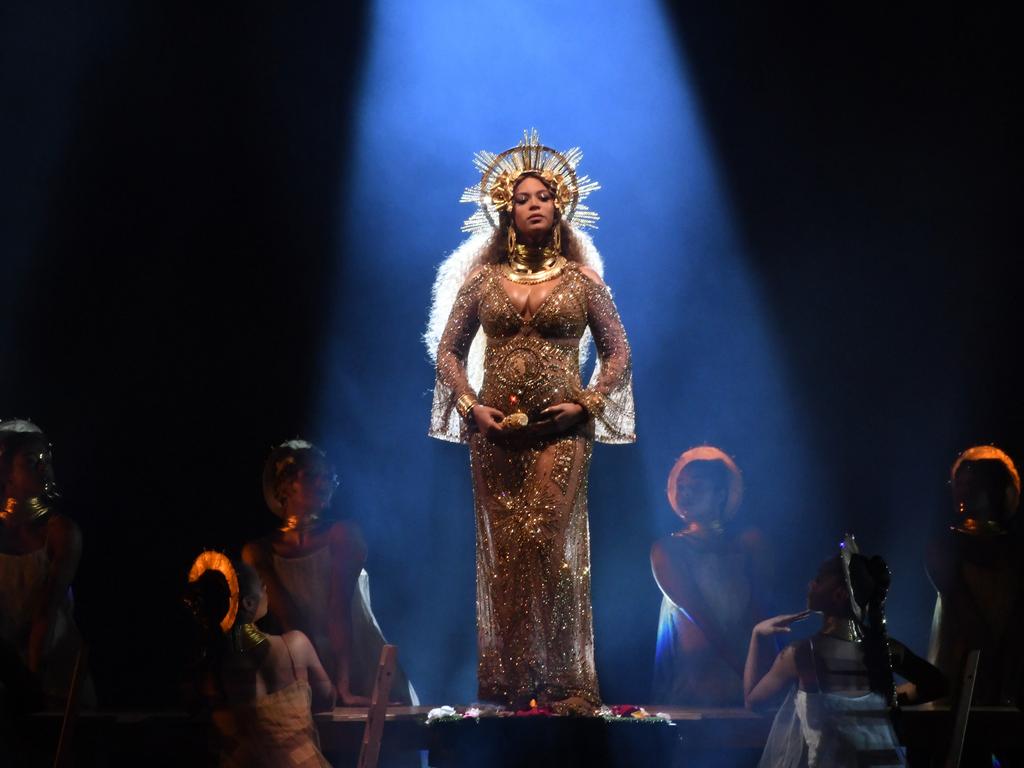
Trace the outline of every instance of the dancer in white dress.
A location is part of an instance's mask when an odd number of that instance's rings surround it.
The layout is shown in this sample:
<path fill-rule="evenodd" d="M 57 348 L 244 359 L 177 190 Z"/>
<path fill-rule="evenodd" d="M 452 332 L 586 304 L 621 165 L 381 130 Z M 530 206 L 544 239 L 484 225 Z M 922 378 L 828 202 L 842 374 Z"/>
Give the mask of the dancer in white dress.
<path fill-rule="evenodd" d="M 944 695 L 946 684 L 940 672 L 886 635 L 882 608 L 890 580 L 888 568 L 879 556 L 869 559 L 859 554 L 852 536 L 846 536 L 839 555 L 824 562 L 808 589 L 807 611 L 774 617 L 754 626 L 744 674 L 745 701 L 750 708 L 768 704 L 789 688 L 789 693 L 777 713 L 760 764 L 761 768 L 846 767 L 905 765 L 905 760 L 889 715 L 897 703 L 919 703 Z M 813 637 L 788 645 L 767 668 L 773 636 L 790 631 L 790 625 L 810 615 L 814 611 L 823 615 L 822 629 Z M 895 688 L 893 677 L 894 670 L 910 682 Z"/>
<path fill-rule="evenodd" d="M 263 475 L 264 496 L 269 508 L 285 522 L 279 530 L 264 538 L 246 543 L 242 553 L 243 560 L 255 567 L 268 590 L 270 618 L 281 631 L 297 629 L 307 634 L 335 685 L 341 705 L 368 705 L 384 637 L 371 609 L 368 574 L 363 567 L 366 560 L 366 547 L 358 527 L 351 523 L 331 519 L 327 513 L 338 480 L 324 453 L 308 442 L 292 439 L 274 449 L 266 462 Z M 394 675 L 389 699 L 404 704 L 419 704 L 415 692 L 400 667 Z"/>

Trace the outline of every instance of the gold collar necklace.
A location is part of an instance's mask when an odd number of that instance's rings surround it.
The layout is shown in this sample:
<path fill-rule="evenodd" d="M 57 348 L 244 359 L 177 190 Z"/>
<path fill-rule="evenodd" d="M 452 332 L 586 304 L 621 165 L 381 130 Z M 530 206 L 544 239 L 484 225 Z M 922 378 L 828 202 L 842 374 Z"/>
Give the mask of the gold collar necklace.
<path fill-rule="evenodd" d="M 284 523 L 279 530 L 282 532 L 296 531 L 300 533 L 306 533 L 312 530 L 318 526 L 321 520 L 320 513 L 310 515 L 301 518 L 296 515 L 290 515 L 285 518 Z"/>
<path fill-rule="evenodd" d="M 951 529 L 957 532 L 978 537 L 1001 535 L 1008 533 L 999 521 L 991 520 L 984 520 L 980 521 L 971 517 L 965 517 L 959 526 L 951 526 Z"/>
<path fill-rule="evenodd" d="M 0 520 L 14 524 L 27 524 L 41 519 L 54 510 L 50 499 L 42 496 L 37 496 L 22 500 L 7 498 L 2 509 L 0 509 Z"/>
<path fill-rule="evenodd" d="M 235 651 L 239 653 L 247 653 L 253 651 L 268 641 L 268 635 L 255 626 L 251 621 L 240 625 L 236 624 L 232 629 L 231 636 L 232 644 Z"/>
<path fill-rule="evenodd" d="M 671 534 L 672 537 L 685 537 L 697 535 L 698 536 L 705 533 L 715 536 L 723 535 L 725 528 L 720 520 L 713 520 L 699 525 L 691 523 L 685 528 Z"/>
<path fill-rule="evenodd" d="M 548 246 L 538 247 L 521 244 L 516 244 L 510 253 L 505 275 L 512 282 L 531 284 L 543 282 L 553 279 L 562 273 L 566 260 L 557 249 Z"/>

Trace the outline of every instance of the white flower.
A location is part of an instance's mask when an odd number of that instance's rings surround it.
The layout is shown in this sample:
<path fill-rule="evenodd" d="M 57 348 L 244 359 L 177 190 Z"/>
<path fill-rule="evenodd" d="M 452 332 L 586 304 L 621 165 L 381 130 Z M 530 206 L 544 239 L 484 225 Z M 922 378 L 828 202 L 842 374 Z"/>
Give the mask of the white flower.
<path fill-rule="evenodd" d="M 427 713 L 427 722 L 429 723 L 443 718 L 456 716 L 457 714 L 456 710 L 450 706 L 447 705 L 432 709 Z"/>
<path fill-rule="evenodd" d="M 465 711 L 463 716 L 467 718 L 479 718 L 481 715 L 481 710 L 477 707 L 468 707 Z"/>

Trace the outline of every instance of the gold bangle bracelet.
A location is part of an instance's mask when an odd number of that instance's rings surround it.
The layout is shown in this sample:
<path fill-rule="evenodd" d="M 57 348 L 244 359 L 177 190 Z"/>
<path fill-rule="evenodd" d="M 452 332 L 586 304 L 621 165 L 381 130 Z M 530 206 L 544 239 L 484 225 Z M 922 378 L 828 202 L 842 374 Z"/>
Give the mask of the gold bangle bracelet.
<path fill-rule="evenodd" d="M 456 400 L 456 409 L 462 419 L 467 419 L 473 407 L 478 404 L 478 400 L 471 394 L 464 394 Z"/>

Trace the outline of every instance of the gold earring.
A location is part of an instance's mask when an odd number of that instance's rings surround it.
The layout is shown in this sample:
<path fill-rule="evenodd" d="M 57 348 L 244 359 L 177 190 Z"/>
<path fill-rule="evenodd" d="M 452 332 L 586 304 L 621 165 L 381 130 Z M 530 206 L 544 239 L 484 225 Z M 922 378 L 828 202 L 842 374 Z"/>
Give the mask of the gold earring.
<path fill-rule="evenodd" d="M 508 228 L 508 234 L 507 243 L 508 253 L 510 258 L 514 255 L 516 246 L 516 241 L 515 228 L 513 224 L 510 224 Z"/>
<path fill-rule="evenodd" d="M 561 247 L 560 222 L 556 222 L 554 226 L 553 239 L 553 246 L 555 251 L 560 254 L 561 252 Z"/>

